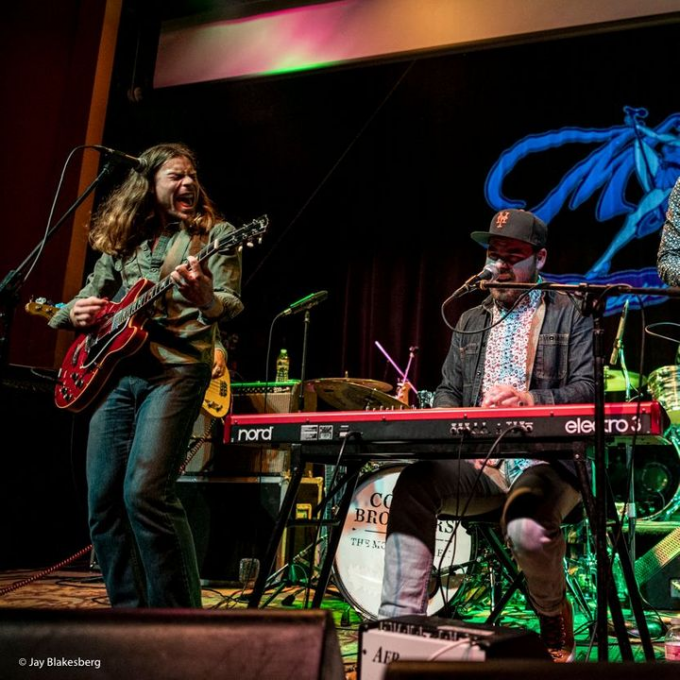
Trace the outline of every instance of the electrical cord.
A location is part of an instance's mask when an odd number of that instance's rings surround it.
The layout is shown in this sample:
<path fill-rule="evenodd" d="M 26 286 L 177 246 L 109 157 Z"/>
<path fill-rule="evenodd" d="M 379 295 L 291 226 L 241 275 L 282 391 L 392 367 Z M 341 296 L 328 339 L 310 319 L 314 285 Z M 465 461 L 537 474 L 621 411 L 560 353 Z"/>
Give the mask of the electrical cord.
<path fill-rule="evenodd" d="M 35 574 L 30 577 L 17 582 L 0 590 L 0 597 L 9 593 L 13 592 L 50 574 L 70 564 L 91 551 L 93 546 L 89 545 L 68 558 L 46 569 Z"/>

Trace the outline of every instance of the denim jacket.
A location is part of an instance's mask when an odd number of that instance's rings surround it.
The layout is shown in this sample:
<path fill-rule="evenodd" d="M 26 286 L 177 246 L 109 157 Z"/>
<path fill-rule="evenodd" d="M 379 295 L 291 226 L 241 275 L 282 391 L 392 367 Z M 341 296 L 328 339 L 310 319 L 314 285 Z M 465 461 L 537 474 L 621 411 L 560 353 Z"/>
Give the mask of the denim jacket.
<path fill-rule="evenodd" d="M 530 375 L 529 388 L 536 404 L 559 404 L 593 402 L 594 396 L 593 356 L 592 350 L 593 326 L 591 317 L 583 317 L 568 296 L 551 291 L 546 291 L 538 312 L 543 318 L 530 345 L 529 356 Z M 449 351 L 442 370 L 443 381 L 436 390 L 433 405 L 439 407 L 478 406 L 482 385 L 486 346 L 493 302 L 490 296 L 480 305 L 463 313 L 453 334 Z M 466 335 L 459 331 L 483 331 Z"/>

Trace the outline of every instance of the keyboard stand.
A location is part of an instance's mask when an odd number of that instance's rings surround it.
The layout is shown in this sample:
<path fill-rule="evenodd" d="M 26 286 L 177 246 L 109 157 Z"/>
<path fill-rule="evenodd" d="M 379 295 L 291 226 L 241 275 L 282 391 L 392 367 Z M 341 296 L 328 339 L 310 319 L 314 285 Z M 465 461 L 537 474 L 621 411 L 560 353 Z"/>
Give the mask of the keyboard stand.
<path fill-rule="evenodd" d="M 273 530 L 261 567 L 248 603 L 248 608 L 258 608 L 264 595 L 269 574 L 273 571 L 279 547 L 287 527 L 296 526 L 326 526 L 330 533 L 326 548 L 325 556 L 321 566 L 313 600 L 312 607 L 319 608 L 328 586 L 335 556 L 342 533 L 342 530 L 356 486 L 360 471 L 366 462 L 355 458 L 340 463 L 347 468 L 347 472 L 336 486 L 342 490 L 336 516 L 328 520 L 318 519 L 290 521 L 291 515 L 307 462 L 318 460 L 314 455 L 307 456 L 302 445 L 294 443 L 291 447 L 291 475 L 284 499 Z M 337 491 L 329 490 L 316 512 L 320 513 L 328 499 L 337 495 Z M 328 459 L 324 458 L 324 463 L 328 465 Z"/>

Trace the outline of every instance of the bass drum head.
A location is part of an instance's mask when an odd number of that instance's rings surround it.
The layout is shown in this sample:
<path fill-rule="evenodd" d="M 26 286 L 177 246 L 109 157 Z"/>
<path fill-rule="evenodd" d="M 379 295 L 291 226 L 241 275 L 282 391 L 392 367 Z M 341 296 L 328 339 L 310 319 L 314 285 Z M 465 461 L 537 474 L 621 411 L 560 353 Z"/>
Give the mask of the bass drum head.
<path fill-rule="evenodd" d="M 406 465 L 388 465 L 366 475 L 359 480 L 344 523 L 334 563 L 334 573 L 337 586 L 348 603 L 365 618 L 377 619 L 381 599 L 386 531 L 393 490 L 398 477 Z M 432 578 L 430 582 L 430 597 L 427 611 L 430 616 L 441 610 L 459 588 L 472 553 L 472 538 L 460 524 L 452 540 L 451 536 L 457 523 L 453 520 L 440 520 L 436 534 L 435 569 L 442 563 L 442 571 L 450 576 L 442 578 L 442 587 L 438 588 L 440 579 Z M 446 555 L 442 561 L 442 553 L 446 548 Z"/>

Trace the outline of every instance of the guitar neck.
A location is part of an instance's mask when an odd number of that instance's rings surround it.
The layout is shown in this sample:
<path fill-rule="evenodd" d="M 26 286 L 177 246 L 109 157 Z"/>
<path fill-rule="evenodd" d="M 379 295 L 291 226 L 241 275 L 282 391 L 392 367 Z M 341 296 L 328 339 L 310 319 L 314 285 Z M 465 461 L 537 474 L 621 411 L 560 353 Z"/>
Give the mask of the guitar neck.
<path fill-rule="evenodd" d="M 166 292 L 172 286 L 174 282 L 170 274 L 137 298 L 130 304 L 117 312 L 114 316 L 112 327 L 117 328 L 127 323 L 131 318 Z M 218 251 L 219 239 L 211 242 L 201 249 L 195 257 L 201 263 L 213 254 Z M 187 264 L 186 260 L 183 264 Z"/>

